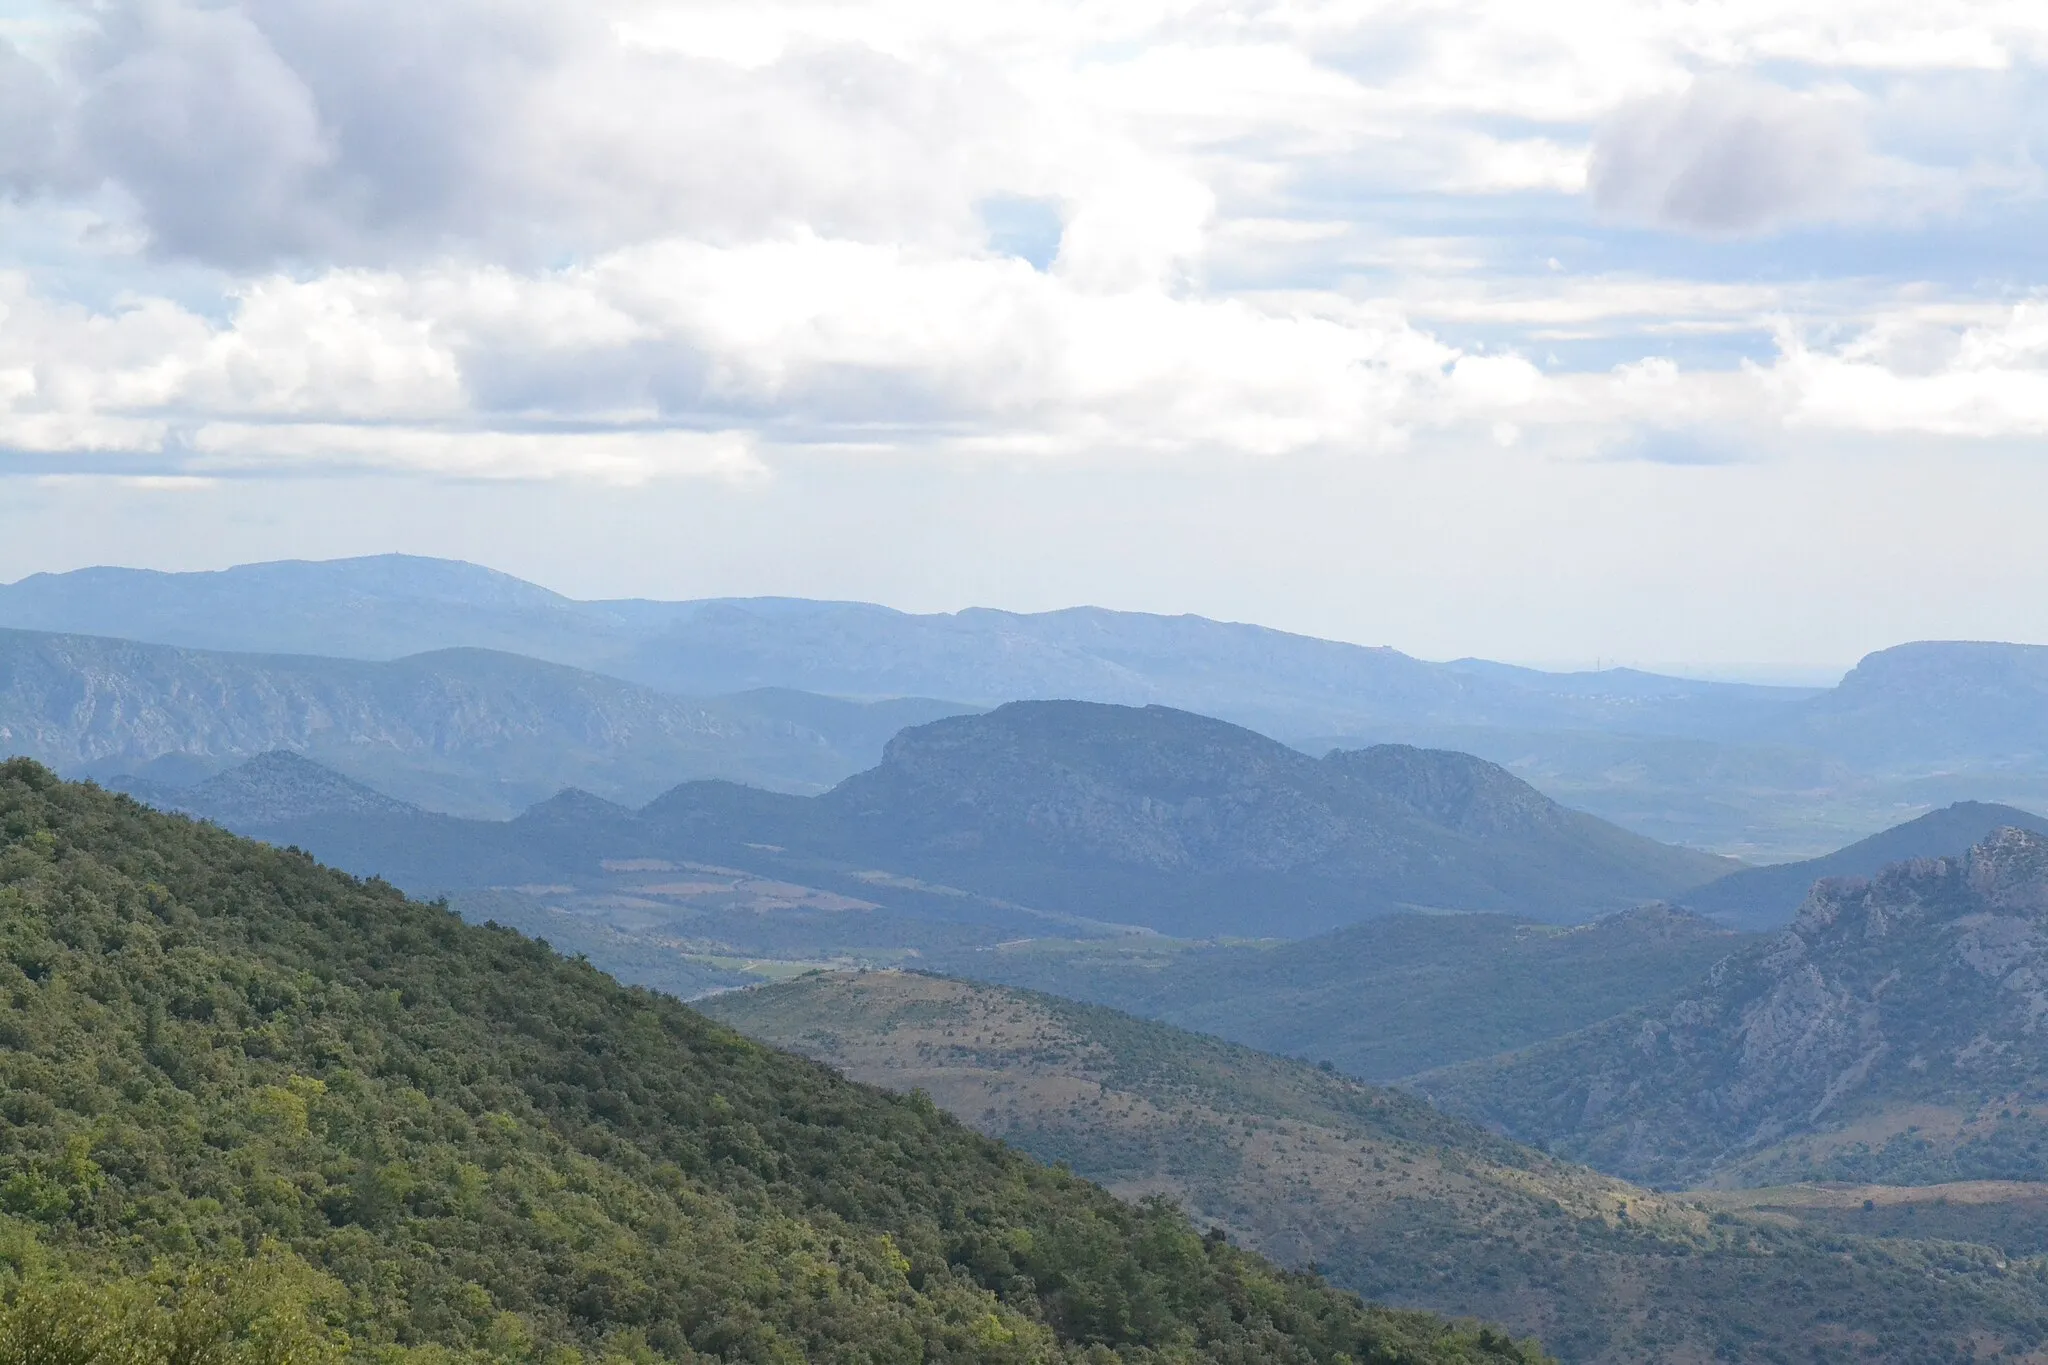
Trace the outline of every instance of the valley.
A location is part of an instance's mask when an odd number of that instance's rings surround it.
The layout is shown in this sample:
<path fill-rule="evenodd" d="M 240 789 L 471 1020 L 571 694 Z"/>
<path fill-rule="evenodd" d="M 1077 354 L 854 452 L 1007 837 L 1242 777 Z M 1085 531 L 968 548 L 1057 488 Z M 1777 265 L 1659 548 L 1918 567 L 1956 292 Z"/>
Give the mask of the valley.
<path fill-rule="evenodd" d="M 1585 1027 L 1676 992 L 1751 939 L 1669 906 L 1648 905 L 1571 927 L 1535 924 L 1496 914 L 1388 915 L 1313 938 L 1252 944 L 1194 944 L 1143 938 L 1041 940 L 927 957 L 929 967 L 948 974 L 1035 989 L 1116 1008 L 1281 1055 L 1331 1063 L 1346 1074 L 1379 1082 L 1516 1049 Z"/>
<path fill-rule="evenodd" d="M 1308 1265 L 1375 1300 L 1497 1320 L 1539 1337 L 1564 1360 L 1592 1365 L 1772 1358 L 1926 1360 L 1948 1349 L 1944 1334 L 1980 1329 L 2021 1358 L 2032 1349 L 2033 1320 L 2048 1307 L 2048 1280 L 1954 1234 L 1987 1226 L 1932 1218 L 1923 1237 L 1873 1217 L 1885 1235 L 1836 1227 L 1688 1193 L 1659 1194 L 1568 1164 L 1445 1117 L 1409 1096 L 1179 1030 L 1049 996 L 892 971 L 819 975 L 711 998 L 705 1008 L 745 1032 L 827 1062 L 852 1077 L 930 1098 L 980 1130 L 1135 1198 L 1165 1193 L 1203 1221 L 1286 1263 Z"/>
<path fill-rule="evenodd" d="M 1384 1360 L 1390 1365 L 1538 1364 L 1540 1352 L 1495 1330 L 1375 1307 L 1210 1237 L 1165 1203 L 1134 1204 L 967 1131 L 922 1099 L 892 1097 L 733 1034 L 666 996 L 634 990 L 507 930 L 465 926 L 452 914 L 273 849 L 11 761 L 0 765 L 0 1161 L 7 1174 L 0 1215 L 15 1303 L 24 1292 L 117 1291 L 151 1273 L 193 1288 L 271 1274 L 303 1289 L 294 1307 L 344 1359 L 804 1360 L 837 1364 L 908 1358 L 1005 1362 L 1284 1361 Z M 252 1330 L 246 1317 L 223 1328 L 239 1345 Z"/>
<path fill-rule="evenodd" d="M 1314 1276 L 1402 1311 L 1312 1309 L 1403 1360 L 1532 1359 L 1532 1339 L 1562 1362 L 2048 1360 L 2048 1080 L 2032 1062 L 2048 880 L 2048 820 L 1981 798 L 1881 821 L 1891 781 L 1991 795 L 2028 790 L 2033 657 L 2017 647 L 1906 647 L 1872 656 L 1835 690 L 1755 689 L 1634 674 L 1554 675 L 1467 660 L 1447 665 L 1206 621 L 1100 612 L 919 617 L 830 602 L 579 603 L 455 564 L 258 565 L 209 580 L 84 578 L 0 589 L 0 620 L 151 630 L 157 641 L 0 628 L 0 741 L 102 782 L 78 788 L 15 760 L 0 945 L 28 982 L 86 980 L 132 931 L 61 919 L 66 907 L 197 898 L 216 908 L 176 929 L 227 951 L 234 980 L 270 980 L 269 942 L 306 942 L 268 909 L 281 876 L 350 875 L 289 893 L 344 919 L 320 971 L 376 981 L 403 971 L 344 926 L 396 914 L 417 975 L 402 986 L 474 1057 L 511 1017 L 446 944 L 508 944 L 681 1021 L 679 998 L 757 1038 L 898 1094 L 918 1123 L 950 1113 L 1000 1146 L 1108 1188 L 1134 1236 L 1200 1248 L 1174 1275 L 1275 1275 L 1285 1294 L 1325 1294 Z M 269 1218 L 296 1266 L 362 1283 L 320 1225 L 474 1247 L 473 1200 L 427 1193 L 439 1170 L 381 1097 L 368 1118 L 348 1086 L 425 1046 L 362 1014 L 340 1064 L 217 983 L 138 1017 L 143 1061 L 180 1086 L 251 1074 L 147 1041 L 226 1017 L 250 1066 L 277 1055 L 327 1087 L 317 1180 L 299 1150 L 236 1139 L 302 1191 Z M 1000 1340 L 1047 1361 L 1094 1343 L 1143 1357 L 1155 1328 L 1057 1296 L 1110 1264 L 1033 1261 L 1041 1234 L 1012 1221 L 997 1253 L 925 1218 L 954 1196 L 885 1194 L 881 1205 L 916 1208 L 912 1287 L 892 1330 L 938 1357 Z M 611 1213 L 601 1299 L 472 1261 L 492 1326 L 439 1312 L 452 1290 L 421 1262 L 413 1307 L 359 1311 L 353 1331 L 472 1349 L 495 1331 L 612 1351 L 623 1275 L 673 1274 L 637 1319 L 670 1356 L 742 1330 L 691 1300 L 658 1234 Z M 847 1220 L 853 1165 L 810 1187 L 789 1172 L 840 1156 L 775 1156 L 790 1121 L 755 1107 L 720 1146 L 657 1159 L 653 1139 L 575 1129 L 623 1209 L 651 1160 L 683 1171 L 691 1212 L 739 1229 L 767 1189 L 787 1247 Z M 609 1123 L 675 1080 L 534 1057 L 552 1098 Z M 13 1055 L 85 1056 L 64 995 L 20 994 Z M 1735 828 L 1705 843 L 1782 849 L 1856 827 L 1819 857 L 1759 866 L 1641 832 Z M 100 1224 L 52 1194 L 50 1224 L 91 1264 Z M 1238 1328 L 1192 1327 L 1161 1300 L 1138 1317 L 1225 1354 Z M 1993 753 L 1963 703 L 1995 682 L 2008 753 Z M 684 1102 L 683 1134 L 725 1133 L 724 1089 Z M 838 1317 L 799 1328 L 827 1359 L 872 1329 Z M 293 591 L 309 608 L 276 631 L 234 606 Z M 239 651 L 313 632 L 364 657 Z M 21 1148 L 1 1183 L 55 1179 L 53 1157 Z M 1262 1339 L 1284 1355 L 1305 1321 L 1299 1297 Z M 70 1103 L 26 1060 L 19 1084 L 60 1115 Z M 456 1164 L 494 1170 L 450 1113 Z M 760 1083 L 822 1105 L 804 1072 Z M 257 878 L 224 902 L 206 867 Z M 573 1015 L 582 991 L 521 978 Z M 847 1268 L 848 1313 L 880 1280 Z M 741 1243 L 716 1254 L 778 1276 Z M 1313 721 L 1336 740 L 1273 738 Z M 108 1146 L 100 1171 L 143 1169 Z M 1011 687 L 1095 699 L 1014 700 Z M 145 1075 L 98 1052 L 101 1074 Z M 69 1118 L 33 1142 L 72 1142 Z"/>
<path fill-rule="evenodd" d="M 1838 0 L 959 2 L 900 0 L 0 0 L 0 1365 L 2048 1365 L 2048 211 L 2048 5 Z"/>

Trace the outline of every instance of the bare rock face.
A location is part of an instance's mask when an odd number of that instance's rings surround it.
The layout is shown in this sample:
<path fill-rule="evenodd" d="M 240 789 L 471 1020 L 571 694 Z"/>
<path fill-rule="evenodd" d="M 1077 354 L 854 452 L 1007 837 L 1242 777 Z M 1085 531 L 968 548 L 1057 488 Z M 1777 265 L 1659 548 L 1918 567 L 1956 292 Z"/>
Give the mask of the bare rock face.
<path fill-rule="evenodd" d="M 1422 1084 L 1446 1103 L 1596 1165 L 1656 1182 L 1694 1181 L 1739 1167 L 1777 1174 L 1868 1178 L 1982 1175 L 2037 1178 L 2048 1169 L 2032 1108 L 2048 1094 L 2048 837 L 2004 828 L 1961 857 L 1912 860 L 1869 878 L 1819 881 L 1787 932 L 1725 961 L 1675 1003 L 1635 1013 L 1514 1056 L 1437 1073 Z"/>

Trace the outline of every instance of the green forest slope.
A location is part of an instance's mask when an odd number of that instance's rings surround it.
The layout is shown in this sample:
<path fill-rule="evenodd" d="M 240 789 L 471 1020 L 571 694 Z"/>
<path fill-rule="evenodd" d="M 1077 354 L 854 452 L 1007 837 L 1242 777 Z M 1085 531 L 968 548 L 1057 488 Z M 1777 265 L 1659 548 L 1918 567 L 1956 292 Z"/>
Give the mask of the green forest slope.
<path fill-rule="evenodd" d="M 334 1323 L 362 1351 L 412 1345 L 479 1359 L 556 1360 L 564 1349 L 631 1359 L 847 1362 L 1053 1360 L 1455 1362 L 1531 1358 L 1502 1335 L 1378 1309 L 1202 1235 L 1166 1205 L 1132 1205 L 967 1131 L 920 1098 L 892 1098 L 735 1035 L 669 998 L 629 989 L 510 931 L 465 926 L 449 913 L 279 852 L 14 762 L 0 768 L 0 1263 L 111 1280 L 189 1261 L 279 1256 L 341 1287 Z"/>

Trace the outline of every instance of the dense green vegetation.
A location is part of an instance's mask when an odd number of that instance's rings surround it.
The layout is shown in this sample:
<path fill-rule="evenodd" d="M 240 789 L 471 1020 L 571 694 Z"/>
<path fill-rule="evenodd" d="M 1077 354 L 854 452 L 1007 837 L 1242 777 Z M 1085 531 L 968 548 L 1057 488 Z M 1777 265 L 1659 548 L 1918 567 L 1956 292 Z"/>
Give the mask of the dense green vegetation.
<path fill-rule="evenodd" d="M 463 1357 L 554 1362 L 565 1349 L 622 1360 L 1448 1362 L 1534 1358 L 1499 1333 L 1378 1309 L 1200 1233 L 1166 1204 L 1132 1205 L 967 1131 L 919 1097 L 891 1098 L 744 1039 L 670 999 L 619 984 L 510 930 L 466 926 L 451 913 L 281 851 L 171 817 L 16 760 L 0 768 L 0 1235 L 20 1265 L 39 1257 L 71 1276 L 106 1281 L 207 1261 L 278 1255 L 337 1286 L 329 1323 L 358 1353 L 412 1347 Z"/>
<path fill-rule="evenodd" d="M 1133 938 L 1090 942 L 1035 941 L 988 951 L 929 955 L 939 970 L 1104 1004 L 1273 1052 L 1327 1062 L 1364 1079 L 1388 1080 L 1514 1049 L 1564 1034 L 1663 997 L 1691 984 L 1747 940 L 1683 912 L 1650 905 L 1570 929 L 1532 924 L 1500 915 L 1393 915 L 1295 942 L 1194 947 Z"/>
<path fill-rule="evenodd" d="M 124 1276 L 97 1280 L 50 1270 L 28 1242 L 10 1238 L 7 1282 L 0 1304 L 0 1359 L 15 1365 L 325 1365 L 346 1358 L 350 1341 L 331 1321 L 339 1298 L 333 1281 L 294 1259 L 273 1254 L 140 1277 Z M 393 1359 L 413 1353 L 390 1351 Z"/>
<path fill-rule="evenodd" d="M 1506 1322 L 1575 1365 L 1632 1365 L 1645 1361 L 1883 1361 L 1903 1365 L 2038 1349 L 2048 1331 L 2048 1269 L 1957 1235 L 1989 1223 L 1933 1219 L 1921 1237 L 1907 1220 L 1862 1215 L 1896 1240 L 1860 1235 L 1855 1223 L 1800 1227 L 1785 1217 L 1730 1217 L 1702 1194 L 1661 1195 L 1564 1163 L 1438 1112 L 1408 1095 L 1109 1010 L 1032 993 L 909 973 L 829 974 L 717 997 L 705 1007 L 758 1037 L 801 1049 L 862 1079 L 925 1092 L 963 1118 L 1035 1154 L 1129 1191 L 1165 1191 L 1250 1244 L 1383 1301 Z"/>

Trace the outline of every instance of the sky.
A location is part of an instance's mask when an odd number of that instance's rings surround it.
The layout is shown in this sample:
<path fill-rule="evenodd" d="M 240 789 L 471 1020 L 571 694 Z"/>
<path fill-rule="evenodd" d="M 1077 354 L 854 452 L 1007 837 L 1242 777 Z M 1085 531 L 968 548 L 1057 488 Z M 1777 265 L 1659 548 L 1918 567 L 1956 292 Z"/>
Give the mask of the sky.
<path fill-rule="evenodd" d="M 957 4 L 957 0 L 94 0 L 0 0 L 0 580 L 103 562 L 176 569 L 397 550 L 475 559 L 580 596 L 787 594 L 882 601 L 913 610 L 1094 604 L 1240 619 L 1439 656 L 1799 673 L 1913 637 L 2048 641 L 2048 179 L 2048 5 L 1983 0 L 1559 3 L 1489 0 Z"/>

